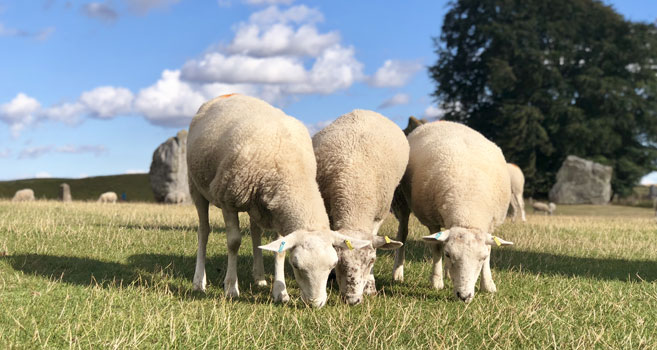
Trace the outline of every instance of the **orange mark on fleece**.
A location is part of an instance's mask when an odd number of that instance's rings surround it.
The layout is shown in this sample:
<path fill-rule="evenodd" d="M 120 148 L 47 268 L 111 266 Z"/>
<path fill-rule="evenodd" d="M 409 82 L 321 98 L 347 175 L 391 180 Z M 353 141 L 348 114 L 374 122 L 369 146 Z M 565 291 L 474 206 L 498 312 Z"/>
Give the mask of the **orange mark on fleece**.
<path fill-rule="evenodd" d="M 237 95 L 237 93 L 230 93 L 232 94 L 227 94 L 219 96 L 221 98 L 228 98 L 232 96 Z"/>

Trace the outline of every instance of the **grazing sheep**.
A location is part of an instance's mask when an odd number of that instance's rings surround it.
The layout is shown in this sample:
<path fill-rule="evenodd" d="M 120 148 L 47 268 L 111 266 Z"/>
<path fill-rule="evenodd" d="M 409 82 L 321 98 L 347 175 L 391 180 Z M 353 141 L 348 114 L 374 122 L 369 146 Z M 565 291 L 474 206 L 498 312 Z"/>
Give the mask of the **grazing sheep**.
<path fill-rule="evenodd" d="M 521 215 L 521 219 L 524 223 L 526 220 L 526 214 L 525 212 L 523 195 L 525 179 L 521 169 L 515 164 L 511 163 L 507 163 L 510 178 L 511 186 L 511 205 L 513 210 L 512 219 L 514 222 L 516 218 L 519 211 Z"/>
<path fill-rule="evenodd" d="M 556 204 L 551 202 L 548 204 L 542 202 L 538 202 L 532 201 L 534 200 L 530 198 L 530 203 L 534 211 L 534 213 L 539 212 L 543 212 L 545 216 L 546 215 L 552 215 L 553 213 L 556 209 Z"/>
<path fill-rule="evenodd" d="M 396 249 L 403 244 L 377 235 L 378 230 L 389 211 L 394 191 L 403 175 L 408 162 L 409 148 L 405 135 L 397 125 L 378 113 L 365 110 L 356 110 L 342 116 L 314 136 L 312 141 L 317 161 L 317 180 L 329 217 L 332 229 L 349 236 L 366 240 L 372 240 L 372 245 L 359 250 L 337 249 L 339 259 L 335 271 L 341 294 L 350 305 L 361 303 L 363 293 L 372 295 L 376 293 L 373 269 L 377 248 L 386 249 Z"/>
<path fill-rule="evenodd" d="M 16 192 L 12 199 L 13 202 L 34 201 L 35 199 L 34 191 L 33 190 L 28 188 L 29 189 L 23 189 L 16 191 Z"/>
<path fill-rule="evenodd" d="M 165 197 L 164 202 L 168 204 L 181 204 L 185 202 L 185 197 L 186 197 L 185 193 L 178 191 L 168 193 Z"/>
<path fill-rule="evenodd" d="M 431 281 L 434 288 L 440 289 L 444 287 L 442 262 L 443 252 L 446 258 L 446 267 L 452 279 L 456 296 L 467 303 L 474 298 L 476 278 L 481 273 L 481 289 L 488 292 L 496 292 L 490 269 L 490 246 L 514 244 L 491 235 L 495 228 L 503 222 L 506 216 L 511 195 L 511 186 L 505 159 L 500 149 L 480 134 L 467 126 L 451 122 L 439 121 L 420 126 L 409 135 L 410 155 L 408 167 L 401 184 L 401 190 L 410 208 L 404 208 L 395 214 L 400 218 L 400 224 L 407 224 L 411 210 L 423 225 L 427 226 L 432 234 L 422 239 L 431 244 L 433 255 L 433 269 Z M 393 279 L 403 280 L 404 246 L 396 251 Z M 399 230 L 397 239 L 402 242 L 406 240 L 408 231 L 406 227 Z"/>
<path fill-rule="evenodd" d="M 118 198 L 117 194 L 114 192 L 105 192 L 99 196 L 99 198 L 97 202 L 102 203 L 116 203 Z"/>
<path fill-rule="evenodd" d="M 237 276 L 237 253 L 242 240 L 239 228 L 238 212 L 248 212 L 251 220 L 251 231 L 254 253 L 253 275 L 257 285 L 266 285 L 261 252 L 257 248 L 276 252 L 274 285 L 272 291 L 274 301 L 289 301 L 284 278 L 284 259 L 286 251 L 290 251 L 290 261 L 304 301 L 318 308 L 325 305 L 327 277 L 339 260 L 334 247 L 361 249 L 372 244 L 369 240 L 354 239 L 330 230 L 329 222 L 316 181 L 316 162 L 309 133 L 302 123 L 259 99 L 241 95 L 230 95 L 217 97 L 201 106 L 189 127 L 187 160 L 191 195 L 196 206 L 199 220 L 197 261 L 193 283 L 194 289 L 204 291 L 206 287 L 205 261 L 207 240 L 209 231 L 208 212 L 209 202 L 221 208 L 226 226 L 228 259 L 224 288 L 227 298 L 239 296 Z M 279 235 L 279 239 L 260 247 L 261 229 L 274 229 Z"/>

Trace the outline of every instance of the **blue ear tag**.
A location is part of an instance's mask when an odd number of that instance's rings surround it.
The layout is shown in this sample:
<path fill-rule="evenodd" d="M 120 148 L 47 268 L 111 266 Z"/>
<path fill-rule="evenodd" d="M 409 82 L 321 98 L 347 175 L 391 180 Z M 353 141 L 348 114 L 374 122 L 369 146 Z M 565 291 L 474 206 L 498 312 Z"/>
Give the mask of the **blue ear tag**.
<path fill-rule="evenodd" d="M 286 242 L 284 241 L 282 241 L 279 247 L 278 252 L 278 253 L 282 253 Z"/>
<path fill-rule="evenodd" d="M 440 231 L 435 234 L 435 239 L 438 240 L 442 234 L 444 232 Z"/>

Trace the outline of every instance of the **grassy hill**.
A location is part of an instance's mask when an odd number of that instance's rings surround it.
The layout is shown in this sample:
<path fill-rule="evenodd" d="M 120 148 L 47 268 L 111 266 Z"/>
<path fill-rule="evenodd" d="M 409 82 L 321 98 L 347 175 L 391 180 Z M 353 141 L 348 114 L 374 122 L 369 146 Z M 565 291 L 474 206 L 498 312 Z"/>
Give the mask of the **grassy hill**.
<path fill-rule="evenodd" d="M 27 188 L 34 189 L 36 199 L 58 199 L 60 183 L 69 183 L 71 191 L 74 200 L 96 200 L 100 194 L 109 191 L 114 191 L 121 198 L 122 193 L 125 193 L 128 201 L 153 202 L 154 199 L 149 180 L 148 174 L 128 174 L 124 175 L 116 175 L 92 177 L 77 179 L 57 178 L 29 179 L 0 182 L 0 198 L 12 198 L 15 192 L 20 189 Z"/>

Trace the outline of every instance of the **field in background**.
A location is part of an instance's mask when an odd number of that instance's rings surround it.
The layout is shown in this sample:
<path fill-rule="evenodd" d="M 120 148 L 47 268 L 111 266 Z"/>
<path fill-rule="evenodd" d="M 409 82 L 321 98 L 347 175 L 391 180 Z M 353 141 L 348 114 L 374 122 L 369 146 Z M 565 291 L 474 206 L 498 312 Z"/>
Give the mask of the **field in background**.
<path fill-rule="evenodd" d="M 208 294 L 191 292 L 195 261 L 197 220 L 193 206 L 168 206 L 142 203 L 105 205 L 95 203 L 39 201 L 32 203 L 0 203 L 0 348 L 254 348 L 258 349 L 291 348 L 417 349 L 424 348 L 506 349 L 511 348 L 657 348 L 657 224 L 650 209 L 607 206 L 559 206 L 555 217 L 528 214 L 528 224 L 506 222 L 496 233 L 516 245 L 508 248 L 492 248 L 493 273 L 499 292 L 495 295 L 478 293 L 469 306 L 453 299 L 450 281 L 446 290 L 436 291 L 429 288 L 430 253 L 418 238 L 428 232 L 413 218 L 407 249 L 406 282 L 399 284 L 391 282 L 392 253 L 379 251 L 375 272 L 379 296 L 366 298 L 363 304 L 351 308 L 339 300 L 335 284 L 329 288 L 329 304 L 321 309 L 309 309 L 302 304 L 289 265 L 286 270 L 291 302 L 285 306 L 272 303 L 269 297 L 270 290 L 252 287 L 251 266 L 252 260 L 247 216 L 241 216 L 244 237 L 239 257 L 240 298 L 231 302 L 224 299 L 222 284 L 226 260 L 225 236 L 220 211 L 211 209 L 212 232 L 208 246 Z M 389 216 L 379 234 L 395 236 L 397 222 Z M 273 255 L 265 253 L 266 272 L 271 281 Z"/>
<path fill-rule="evenodd" d="M 122 193 L 126 193 L 127 201 L 148 202 L 153 202 L 154 199 L 151 188 L 148 174 L 128 174 L 124 175 L 115 175 L 91 177 L 76 179 L 54 178 L 46 178 L 8 181 L 0 181 L 0 198 L 6 198 L 11 199 L 17 190 L 25 188 L 30 188 L 34 190 L 36 199 L 57 199 L 59 194 L 59 187 L 61 183 L 67 183 L 70 185 L 72 194 L 74 200 L 97 200 L 100 194 L 108 191 L 112 191 L 116 192 L 120 199 Z"/>

